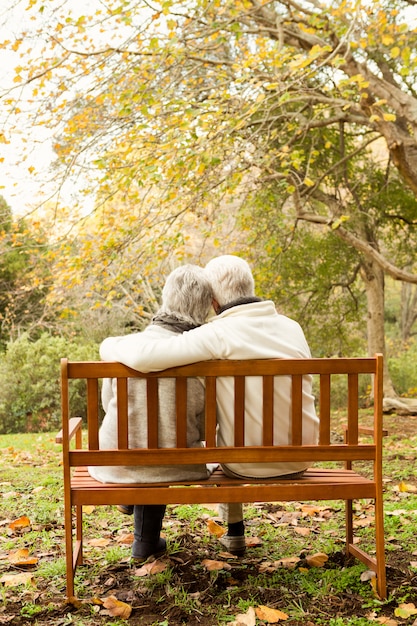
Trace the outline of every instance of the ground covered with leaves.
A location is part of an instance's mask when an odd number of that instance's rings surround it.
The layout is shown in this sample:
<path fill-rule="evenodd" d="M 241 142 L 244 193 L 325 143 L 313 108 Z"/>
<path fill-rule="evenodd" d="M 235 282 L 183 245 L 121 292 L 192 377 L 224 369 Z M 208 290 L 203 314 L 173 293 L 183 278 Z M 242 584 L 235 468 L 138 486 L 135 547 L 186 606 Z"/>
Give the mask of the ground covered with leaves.
<path fill-rule="evenodd" d="M 0 624 L 52 626 L 85 625 L 179 626 L 183 624 L 210 626 L 225 624 L 252 626 L 282 622 L 290 626 L 360 626 L 376 624 L 417 626 L 417 418 L 393 415 L 385 417 L 389 435 L 386 439 L 384 464 L 388 597 L 384 602 L 377 597 L 373 578 L 363 565 L 345 558 L 343 551 L 344 535 L 344 503 L 336 502 L 246 505 L 245 509 L 247 544 L 246 556 L 238 558 L 224 552 L 217 538 L 223 531 L 214 508 L 198 506 L 169 506 L 164 523 L 164 531 L 169 547 L 167 556 L 140 566 L 131 562 L 132 519 L 109 507 L 86 508 L 85 564 L 79 568 L 76 579 L 76 597 L 69 603 L 65 601 L 65 576 L 62 490 L 59 446 L 54 443 L 52 434 L 0 436 L 0 594 Z M 356 502 L 355 523 L 359 545 L 373 546 L 373 510 L 369 502 Z"/>

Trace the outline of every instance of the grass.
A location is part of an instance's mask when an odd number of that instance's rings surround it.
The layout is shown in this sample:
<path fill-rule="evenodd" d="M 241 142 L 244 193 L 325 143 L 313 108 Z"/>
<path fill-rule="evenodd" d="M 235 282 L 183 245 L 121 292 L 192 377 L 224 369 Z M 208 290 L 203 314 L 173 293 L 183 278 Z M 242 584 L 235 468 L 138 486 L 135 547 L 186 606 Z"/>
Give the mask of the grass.
<path fill-rule="evenodd" d="M 390 435 L 386 438 L 384 464 L 387 560 L 389 597 L 383 603 L 377 598 L 369 581 L 361 576 L 367 569 L 356 561 L 346 561 L 343 556 L 343 502 L 310 503 L 316 508 L 305 509 L 305 503 L 250 505 L 245 506 L 246 535 L 258 539 L 242 559 L 227 559 L 222 555 L 221 546 L 208 529 L 206 521 L 217 516 L 212 507 L 197 506 L 169 506 L 163 526 L 169 548 L 165 571 L 143 577 L 130 560 L 130 544 L 126 542 L 132 530 L 132 519 L 109 507 L 95 507 L 85 518 L 85 566 L 79 568 L 76 580 L 76 594 L 80 601 L 76 606 L 64 604 L 65 576 L 62 485 L 59 447 L 49 433 L 0 436 L 0 580 L 0 623 L 39 625 L 74 624 L 81 626 L 111 625 L 178 626 L 185 623 L 206 626 L 234 622 L 237 616 L 261 605 L 286 612 L 288 625 L 368 626 L 389 621 L 406 626 L 414 625 L 416 614 L 400 618 L 394 613 L 401 603 L 417 607 L 417 509 L 416 418 L 386 417 Z M 373 546 L 372 510 L 366 501 L 356 503 L 355 518 L 361 546 Z M 106 613 L 102 600 L 111 595 L 133 607 L 129 619 Z M 17 550 L 25 550 L 38 561 L 33 565 L 12 565 L 10 555 Z M 309 567 L 305 557 L 319 552 L 325 553 L 329 560 L 321 567 Z M 227 569 L 208 571 L 204 563 L 207 559 L 225 561 Z M 29 573 L 32 579 L 10 584 L 4 576 Z M 295 568 L 284 567 L 278 563 L 287 557 L 300 559 Z M 16 519 L 29 520 L 16 526 Z M 256 619 L 257 626 L 267 622 Z"/>

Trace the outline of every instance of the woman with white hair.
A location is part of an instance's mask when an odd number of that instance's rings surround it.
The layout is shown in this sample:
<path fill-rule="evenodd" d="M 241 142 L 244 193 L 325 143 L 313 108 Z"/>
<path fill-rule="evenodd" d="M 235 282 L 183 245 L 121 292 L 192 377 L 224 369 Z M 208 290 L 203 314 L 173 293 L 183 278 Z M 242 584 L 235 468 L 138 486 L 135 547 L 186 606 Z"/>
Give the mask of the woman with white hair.
<path fill-rule="evenodd" d="M 168 338 L 204 324 L 212 304 L 212 290 L 203 269 L 194 265 L 185 265 L 174 270 L 168 277 L 162 292 L 162 305 L 150 324 L 142 334 L 154 339 Z M 157 467 L 137 466 L 101 466 L 89 467 L 89 472 L 93 478 L 102 482 L 125 483 L 195 480 L 208 477 L 209 473 L 205 465 L 165 465 Z M 118 506 L 123 513 L 134 514 L 135 530 L 131 556 L 137 560 L 143 560 L 154 554 L 165 552 L 166 544 L 160 533 L 166 505 L 136 505 L 131 507 Z M 147 416 L 146 381 L 139 379 L 129 379 L 128 387 L 129 448 L 147 447 Z M 176 447 L 176 423 L 175 382 L 171 379 L 163 379 L 159 385 L 159 411 L 158 422 L 159 444 L 161 448 Z M 187 446 L 200 447 L 204 438 L 204 387 L 198 379 L 188 379 L 187 403 Z M 102 402 L 105 414 L 99 433 L 99 449 L 113 449 L 117 440 L 117 389 L 115 380 L 104 379 L 102 391 Z"/>

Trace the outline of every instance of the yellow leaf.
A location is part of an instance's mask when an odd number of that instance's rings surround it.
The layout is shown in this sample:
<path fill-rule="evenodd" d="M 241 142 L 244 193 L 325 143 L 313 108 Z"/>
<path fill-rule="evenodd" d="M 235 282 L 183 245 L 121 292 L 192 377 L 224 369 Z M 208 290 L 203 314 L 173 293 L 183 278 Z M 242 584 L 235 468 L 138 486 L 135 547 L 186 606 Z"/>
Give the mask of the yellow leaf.
<path fill-rule="evenodd" d="M 301 511 L 311 516 L 313 516 L 317 513 L 318 513 L 322 512 L 323 508 L 323 507 L 318 506 L 309 504 L 303 504 L 301 507 Z"/>
<path fill-rule="evenodd" d="M 413 493 L 417 492 L 417 487 L 411 484 L 408 484 L 403 481 L 401 481 L 397 487 L 397 490 L 402 493 L 409 493 L 407 492 Z"/>
<path fill-rule="evenodd" d="M 267 622 L 268 623 L 276 623 L 288 619 L 288 615 L 278 610 L 270 608 L 266 606 L 261 605 L 256 608 L 256 614 L 259 619 Z"/>
<path fill-rule="evenodd" d="M 9 524 L 9 528 L 13 530 L 22 529 L 20 528 L 30 527 L 30 521 L 28 517 L 26 516 L 21 516 L 21 517 L 15 520 Z"/>
<path fill-rule="evenodd" d="M 92 505 L 86 505 L 88 506 L 83 506 L 83 513 L 88 515 L 92 513 L 95 509 L 96 508 Z"/>
<path fill-rule="evenodd" d="M 395 610 L 394 613 L 396 617 L 400 617 L 403 619 L 407 619 L 411 616 L 417 614 L 417 609 L 413 603 L 407 603 L 409 604 L 402 603 L 404 604 L 400 604 Z"/>
<path fill-rule="evenodd" d="M 306 186 L 311 187 L 315 184 L 313 180 L 308 177 L 306 177 L 303 182 Z"/>
<path fill-rule="evenodd" d="M 109 596 L 103 599 L 103 606 L 108 610 L 100 612 L 103 614 L 120 617 L 123 619 L 128 619 L 130 616 L 132 611 L 132 607 L 126 603 L 120 601 L 114 596 Z"/>
<path fill-rule="evenodd" d="M 31 565 L 35 565 L 38 561 L 38 557 L 29 557 L 29 551 L 27 548 L 23 548 L 9 553 L 8 558 L 9 562 L 16 566 L 23 567 Z"/>
<path fill-rule="evenodd" d="M 209 519 L 207 522 L 207 526 L 210 533 L 211 534 L 217 536 L 215 537 L 220 537 L 224 535 L 226 533 L 226 529 L 218 524 L 213 520 Z"/>
<path fill-rule="evenodd" d="M 396 115 L 394 114 L 388 113 L 384 113 L 383 116 L 384 120 L 387 121 L 395 121 L 396 119 Z"/>
<path fill-rule="evenodd" d="M 397 58 L 400 54 L 400 48 L 397 46 L 395 46 L 391 49 L 390 54 L 393 59 Z"/>
<path fill-rule="evenodd" d="M 322 567 L 327 560 L 328 560 L 328 556 L 326 554 L 322 553 L 316 553 L 316 554 L 309 556 L 306 557 L 306 560 L 309 566 L 314 567 Z"/>
<path fill-rule="evenodd" d="M 393 35 L 385 35 L 383 36 L 382 37 L 382 41 L 383 45 L 388 46 L 395 42 L 392 36 Z"/>

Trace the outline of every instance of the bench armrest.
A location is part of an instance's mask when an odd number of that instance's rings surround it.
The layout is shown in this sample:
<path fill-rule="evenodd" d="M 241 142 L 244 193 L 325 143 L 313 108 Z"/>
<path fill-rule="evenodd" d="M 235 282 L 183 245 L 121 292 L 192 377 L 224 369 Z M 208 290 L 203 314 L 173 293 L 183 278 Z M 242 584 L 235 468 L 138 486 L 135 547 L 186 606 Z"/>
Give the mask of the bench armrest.
<path fill-rule="evenodd" d="M 78 431 L 81 430 L 82 421 L 82 417 L 75 417 L 69 419 L 69 440 L 71 440 Z M 57 434 L 55 438 L 55 442 L 58 443 L 62 443 L 63 441 L 63 433 L 62 428 Z"/>
<path fill-rule="evenodd" d="M 358 429 L 358 433 L 360 434 L 372 436 L 374 433 L 374 428 L 372 427 L 359 426 Z M 383 437 L 388 436 L 388 429 L 383 428 L 385 429 L 382 430 L 382 435 Z M 343 429 L 346 433 L 348 429 L 347 425 L 343 425 Z"/>

